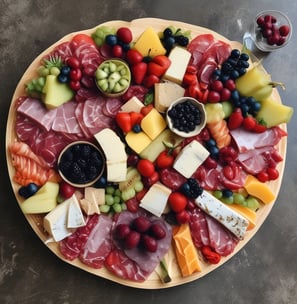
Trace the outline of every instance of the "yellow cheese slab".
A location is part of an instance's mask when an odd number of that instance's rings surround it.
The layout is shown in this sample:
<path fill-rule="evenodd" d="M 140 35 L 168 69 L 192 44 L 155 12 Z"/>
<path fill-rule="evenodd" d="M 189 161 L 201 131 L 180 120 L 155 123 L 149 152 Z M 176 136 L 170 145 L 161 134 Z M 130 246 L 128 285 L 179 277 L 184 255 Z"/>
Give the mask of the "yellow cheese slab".
<path fill-rule="evenodd" d="M 267 204 L 273 202 L 275 198 L 275 194 L 272 191 L 267 184 L 261 182 L 255 177 L 251 175 L 248 175 L 246 180 L 245 183 L 244 187 L 249 194 L 259 199 L 264 203 Z"/>
<path fill-rule="evenodd" d="M 142 120 L 141 123 L 141 127 L 144 132 L 148 135 L 151 140 L 154 140 L 167 126 L 166 120 L 163 117 L 154 107 Z"/>
<path fill-rule="evenodd" d="M 134 46 L 134 48 L 138 51 L 144 56 L 148 56 L 154 57 L 158 55 L 164 55 L 166 54 L 166 50 L 163 46 L 158 35 L 154 30 L 152 27 L 148 27 L 141 35 L 136 42 Z"/>
<path fill-rule="evenodd" d="M 137 153 L 139 154 L 140 153 L 151 143 L 151 139 L 143 132 L 136 133 L 132 131 L 131 131 L 127 133 L 125 139 L 129 147 Z"/>
<path fill-rule="evenodd" d="M 188 224 L 182 224 L 184 225 L 176 226 L 173 230 L 173 237 L 175 244 L 175 250 L 178 263 L 183 277 L 188 276 L 196 272 L 200 272 L 201 268 L 199 262 L 199 260 L 196 248 L 192 240 L 190 229 Z"/>

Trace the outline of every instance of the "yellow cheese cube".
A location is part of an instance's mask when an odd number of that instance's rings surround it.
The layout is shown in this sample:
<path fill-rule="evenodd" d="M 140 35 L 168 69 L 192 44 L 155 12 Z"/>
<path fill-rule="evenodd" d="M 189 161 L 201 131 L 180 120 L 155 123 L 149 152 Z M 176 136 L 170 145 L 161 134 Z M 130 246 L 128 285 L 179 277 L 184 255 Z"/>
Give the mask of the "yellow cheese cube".
<path fill-rule="evenodd" d="M 154 31 L 152 27 L 148 27 L 141 35 L 137 40 L 134 46 L 134 48 L 144 56 L 148 56 L 154 57 L 158 55 L 164 55 L 166 54 L 166 50 L 163 46 L 157 33 Z"/>
<path fill-rule="evenodd" d="M 139 154 L 141 152 L 151 143 L 151 139 L 143 132 L 136 133 L 132 131 L 131 131 L 127 133 L 125 139 L 129 147 L 137 153 Z"/>
<path fill-rule="evenodd" d="M 275 195 L 272 191 L 267 184 L 260 182 L 258 179 L 251 175 L 248 175 L 246 179 L 244 187 L 249 194 L 259 199 L 264 203 L 266 204 L 270 203 L 275 199 Z"/>
<path fill-rule="evenodd" d="M 165 120 L 161 114 L 154 108 L 141 120 L 141 127 L 144 132 L 149 136 L 151 140 L 154 140 L 167 126 L 167 124 Z"/>

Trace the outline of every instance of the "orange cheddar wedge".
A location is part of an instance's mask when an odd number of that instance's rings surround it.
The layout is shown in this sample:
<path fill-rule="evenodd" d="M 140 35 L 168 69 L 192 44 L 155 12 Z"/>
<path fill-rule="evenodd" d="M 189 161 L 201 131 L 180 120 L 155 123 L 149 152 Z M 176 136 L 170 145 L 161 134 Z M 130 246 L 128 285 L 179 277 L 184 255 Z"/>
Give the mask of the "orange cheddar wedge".
<path fill-rule="evenodd" d="M 185 277 L 197 272 L 201 271 L 201 266 L 200 268 L 199 260 L 196 248 L 192 240 L 190 229 L 188 224 L 183 224 L 182 226 L 176 226 L 173 230 L 173 237 L 175 244 L 175 250 L 178 264 L 180 268 L 182 276 Z"/>
<path fill-rule="evenodd" d="M 259 199 L 265 204 L 271 203 L 275 198 L 275 195 L 268 186 L 267 184 L 261 182 L 255 177 L 251 175 L 248 175 L 245 182 L 244 187 L 248 193 L 249 194 Z"/>
<path fill-rule="evenodd" d="M 257 215 L 255 211 L 247 207 L 241 205 L 235 204 L 229 204 L 228 207 L 229 207 L 246 218 L 248 220 L 249 224 L 247 228 L 247 230 L 249 230 L 253 229 L 256 225 L 256 223 Z"/>

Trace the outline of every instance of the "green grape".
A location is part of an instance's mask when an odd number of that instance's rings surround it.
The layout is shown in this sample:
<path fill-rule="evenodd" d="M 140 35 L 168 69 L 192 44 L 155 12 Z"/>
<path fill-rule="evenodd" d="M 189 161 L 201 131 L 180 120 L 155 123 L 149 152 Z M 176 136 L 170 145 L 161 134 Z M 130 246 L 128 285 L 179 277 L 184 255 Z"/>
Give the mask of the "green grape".
<path fill-rule="evenodd" d="M 220 199 L 224 196 L 223 195 L 222 191 L 218 190 L 215 190 L 213 193 L 214 197 L 218 198 L 216 199 Z"/>
<path fill-rule="evenodd" d="M 99 208 L 100 212 L 104 213 L 108 213 L 110 210 L 110 206 L 105 204 L 104 205 L 100 205 Z"/>
<path fill-rule="evenodd" d="M 246 198 L 247 207 L 255 211 L 258 209 L 259 209 L 260 205 L 259 201 L 254 197 L 250 196 Z"/>
<path fill-rule="evenodd" d="M 114 199 L 112 195 L 110 194 L 106 194 L 105 197 L 105 203 L 110 206 L 114 204 Z"/>
<path fill-rule="evenodd" d="M 117 196 L 115 196 L 113 197 L 114 201 L 114 204 L 117 204 L 121 202 L 121 197 Z"/>
<path fill-rule="evenodd" d="M 223 203 L 228 204 L 233 204 L 234 200 L 233 194 L 232 196 L 228 197 L 222 197 L 221 200 Z"/>
<path fill-rule="evenodd" d="M 122 211 L 128 210 L 127 209 L 127 207 L 125 203 L 121 203 L 121 205 Z"/>
<path fill-rule="evenodd" d="M 242 194 L 236 193 L 233 194 L 234 199 L 234 203 L 237 204 L 242 205 L 245 200 L 245 198 Z"/>
<path fill-rule="evenodd" d="M 49 69 L 45 67 L 43 65 L 41 66 L 37 69 L 37 73 L 38 71 L 39 76 L 43 76 L 45 77 L 50 74 L 50 73 Z"/>
<path fill-rule="evenodd" d="M 121 190 L 117 188 L 114 193 L 114 196 L 122 198 L 121 197 Z"/>
<path fill-rule="evenodd" d="M 105 190 L 105 192 L 108 194 L 112 194 L 110 195 L 114 194 L 115 190 L 114 187 L 110 186 L 107 186 Z"/>
<path fill-rule="evenodd" d="M 106 26 L 100 26 L 91 35 L 97 46 L 102 46 L 105 42 L 105 37 L 110 34 L 116 34 L 116 29 Z"/>
<path fill-rule="evenodd" d="M 117 203 L 116 203 L 112 205 L 113 210 L 117 213 L 121 212 L 122 210 L 121 204 Z"/>
<path fill-rule="evenodd" d="M 57 67 L 54 66 L 50 68 L 50 74 L 53 75 L 58 76 L 60 73 L 60 69 Z"/>
<path fill-rule="evenodd" d="M 142 181 L 137 181 L 136 183 L 135 181 L 134 188 L 137 193 L 138 192 L 142 191 L 144 187 Z"/>

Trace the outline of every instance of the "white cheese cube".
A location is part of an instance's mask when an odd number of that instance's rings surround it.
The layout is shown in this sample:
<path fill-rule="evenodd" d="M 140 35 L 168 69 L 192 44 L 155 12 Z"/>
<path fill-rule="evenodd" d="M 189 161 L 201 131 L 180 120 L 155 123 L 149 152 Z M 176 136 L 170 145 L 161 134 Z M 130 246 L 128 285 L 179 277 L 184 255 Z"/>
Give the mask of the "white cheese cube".
<path fill-rule="evenodd" d="M 194 140 L 191 142 L 183 148 L 176 158 L 173 167 L 176 170 L 186 178 L 190 178 L 197 169 L 204 161 L 209 155 L 209 153 L 207 149 L 206 150 L 198 141 Z"/>
<path fill-rule="evenodd" d="M 78 200 L 74 194 L 69 200 L 70 200 L 69 204 L 67 222 L 67 228 L 76 228 L 81 227 L 86 225 L 86 223 L 81 209 L 79 204 Z"/>
<path fill-rule="evenodd" d="M 160 217 L 164 211 L 167 205 L 167 201 L 169 196 L 171 193 L 171 189 L 168 188 L 160 183 L 156 182 L 158 183 L 153 184 L 151 187 L 141 200 L 140 206 L 150 212 L 156 216 Z"/>
<path fill-rule="evenodd" d="M 184 48 L 177 46 L 171 50 L 171 51 L 168 57 L 171 61 L 171 64 L 165 73 L 162 79 L 166 79 L 175 82 L 179 84 L 182 84 L 183 78 L 187 68 L 187 66 L 189 62 L 191 57 L 191 53 Z"/>
<path fill-rule="evenodd" d="M 141 109 L 144 105 L 136 96 L 133 96 L 133 97 L 126 102 L 126 103 L 121 106 L 121 111 L 126 112 L 132 112 L 132 111 L 140 113 Z"/>
<path fill-rule="evenodd" d="M 183 87 L 176 83 L 169 81 L 164 81 L 166 82 L 155 83 L 154 88 L 155 93 L 154 100 L 155 108 L 160 112 L 165 113 L 168 108 L 173 101 L 184 96 L 185 90 Z"/>
<path fill-rule="evenodd" d="M 212 217 L 218 221 L 224 226 L 231 232 L 240 239 L 243 239 L 247 229 L 249 222 L 246 218 L 241 215 L 233 210 L 206 191 L 204 191 L 201 195 L 196 198 L 195 203 L 203 210 Z"/>

